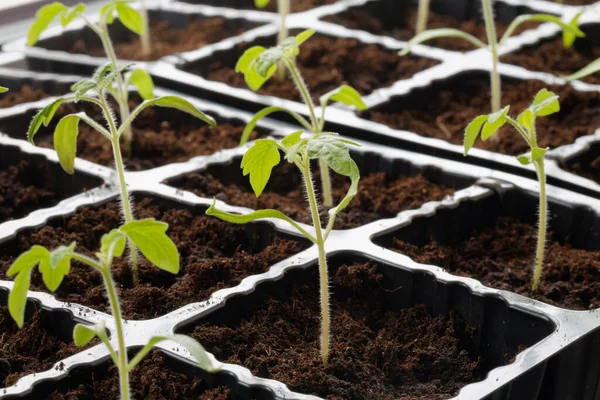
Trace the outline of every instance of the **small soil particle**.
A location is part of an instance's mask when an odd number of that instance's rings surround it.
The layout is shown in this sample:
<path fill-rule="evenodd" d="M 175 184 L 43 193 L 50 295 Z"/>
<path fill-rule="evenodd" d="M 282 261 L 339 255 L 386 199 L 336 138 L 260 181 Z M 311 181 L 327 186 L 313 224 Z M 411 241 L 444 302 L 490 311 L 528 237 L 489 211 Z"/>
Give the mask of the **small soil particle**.
<path fill-rule="evenodd" d="M 189 304 L 206 300 L 214 292 L 220 289 L 234 286 L 247 276 L 264 272 L 274 264 L 302 250 L 303 243 L 275 238 L 270 244 L 259 248 L 252 243 L 268 240 L 260 230 L 248 237 L 247 227 L 227 223 L 208 216 L 194 214 L 188 210 L 162 207 L 147 197 L 136 202 L 135 213 L 138 219 L 153 218 L 168 223 L 170 227 L 168 234 L 175 243 L 181 255 L 181 270 L 177 276 L 160 270 L 143 259 L 140 263 L 140 283 L 136 286 L 132 285 L 130 264 L 127 256 L 116 259 L 112 270 L 119 287 L 124 316 L 128 319 L 139 319 L 154 318 Z M 3 277 L 17 255 L 38 244 L 51 249 L 76 241 L 78 250 L 91 256 L 98 251 L 101 236 L 122 225 L 122 216 L 119 203 L 114 202 L 98 208 L 85 208 L 55 226 L 49 226 L 19 235 L 15 243 L 0 256 L 0 273 Z M 73 267 L 55 294 L 59 300 L 83 304 L 99 311 L 110 312 L 101 276 L 87 267 L 79 264 Z M 37 270 L 32 277 L 32 290 L 47 291 Z"/>
<path fill-rule="evenodd" d="M 359 185 L 359 192 L 345 210 L 337 216 L 335 229 L 345 229 L 354 228 L 380 219 L 394 217 L 402 210 L 418 208 L 427 201 L 437 201 L 454 194 L 455 189 L 436 184 L 423 175 L 411 176 L 404 176 L 394 179 L 382 172 L 362 176 Z M 232 183 L 224 183 L 208 172 L 187 174 L 177 184 L 178 188 L 191 191 L 202 197 L 215 197 L 232 205 L 248 207 L 256 210 L 273 208 L 300 222 L 312 224 L 310 213 L 305 201 L 297 201 L 304 198 L 303 184 L 300 173 L 294 165 L 286 163 L 274 169 L 269 183 L 261 196 L 257 198 L 248 185 L 240 185 Z M 349 187 L 349 179 L 332 172 L 334 201 L 339 202 L 345 195 Z M 320 175 L 317 168 L 313 174 L 315 183 L 320 192 Z M 327 214 L 322 206 L 322 223 L 326 223 Z"/>
<path fill-rule="evenodd" d="M 330 37 L 316 35 L 303 44 L 299 55 L 296 60 L 302 75 L 317 103 L 320 96 L 344 84 L 352 86 L 363 96 L 371 94 L 374 90 L 390 86 L 398 80 L 410 78 L 418 72 L 438 64 L 436 60 L 412 57 L 399 58 L 395 50 L 387 49 L 374 44 L 364 44 L 355 39 Z M 222 82 L 238 88 L 247 88 L 243 75 L 235 71 L 235 65 L 216 61 L 206 67 L 191 67 L 190 71 L 205 77 L 210 80 Z M 269 80 L 257 93 L 293 100 L 302 101 L 293 81 L 288 77 L 281 83 L 276 77 Z M 234 51 L 239 54 L 231 60 L 236 59 L 252 44 L 244 43 L 237 46 Z"/>
<path fill-rule="evenodd" d="M 38 101 L 45 98 L 51 96 L 43 90 L 34 88 L 29 85 L 22 85 L 19 91 L 10 91 L 0 95 L 0 108 L 7 108 L 22 103 Z"/>
<path fill-rule="evenodd" d="M 540 286 L 537 291 L 532 293 L 531 289 L 537 234 L 537 226 L 526 224 L 512 217 L 500 217 L 495 225 L 475 233 L 465 241 L 452 245 L 439 243 L 434 240 L 423 246 L 418 246 L 395 239 L 393 250 L 408 256 L 420 263 L 436 265 L 458 275 L 471 277 L 479 280 L 488 286 L 514 292 L 560 307 L 578 310 L 594 309 L 600 307 L 600 252 L 573 248 L 569 245 L 553 241 L 551 231 L 548 236 L 545 258 Z"/>
<path fill-rule="evenodd" d="M 36 312 L 24 325 L 20 330 L 10 315 L 7 307 L 0 306 L 0 381 L 3 387 L 13 386 L 21 377 L 29 374 L 48 370 L 57 362 L 82 350 L 71 343 L 65 342 L 49 329 L 52 319 L 50 315 Z"/>
<path fill-rule="evenodd" d="M 384 8 L 380 10 L 381 16 L 370 12 L 366 6 L 362 7 L 353 7 L 341 13 L 325 17 L 325 21 L 336 23 L 351 29 L 364 30 L 374 34 L 391 36 L 398 40 L 407 41 L 414 38 L 418 12 L 415 7 L 403 7 L 399 13 L 390 22 L 389 10 Z M 466 20 L 461 20 L 451 16 L 430 11 L 428 18 L 427 29 L 454 28 L 465 32 L 476 37 L 483 42 L 487 44 L 487 35 L 485 26 L 481 21 L 472 19 Z M 464 40 L 453 38 L 440 38 L 425 42 L 426 45 L 445 49 L 465 52 L 476 49 L 474 45 Z M 539 23 L 526 23 L 517 28 L 513 35 L 517 35 L 525 30 L 535 28 Z M 496 27 L 499 39 L 505 32 L 509 25 L 497 22 Z M 376 7 L 376 5 L 369 5 L 369 7 Z"/>
<path fill-rule="evenodd" d="M 23 217 L 36 210 L 53 206 L 73 193 L 68 193 L 58 186 L 56 180 L 48 170 L 48 166 L 47 161 L 37 159 L 32 161 L 20 160 L 15 165 L 5 166 L 0 166 L 0 223 L 11 220 Z"/>
<path fill-rule="evenodd" d="M 490 95 L 489 82 L 473 79 L 467 75 L 460 78 L 460 86 L 444 87 L 434 96 L 414 94 L 394 100 L 384 107 L 361 113 L 363 117 L 394 128 L 415 132 L 421 135 L 441 139 L 454 144 L 462 145 L 466 126 L 478 116 L 490 113 Z M 561 111 L 548 117 L 541 117 L 536 120 L 538 146 L 552 148 L 571 143 L 578 137 L 593 134 L 600 125 L 600 100 L 595 92 L 578 92 L 571 85 L 556 86 L 537 81 L 503 81 L 502 104 L 511 105 L 511 114 L 515 116 L 530 105 L 538 91 L 545 88 L 554 92 L 560 97 Z M 476 141 L 476 147 L 505 154 L 516 155 L 529 151 L 528 145 L 514 129 L 507 125 L 499 131 L 500 140 Z"/>
<path fill-rule="evenodd" d="M 376 265 L 368 264 L 343 265 L 335 270 L 331 267 L 332 303 L 331 316 L 332 338 L 329 365 L 323 366 L 320 355 L 320 322 L 317 268 L 312 270 L 312 278 L 306 283 L 297 283 L 285 293 L 285 298 L 267 297 L 263 305 L 248 318 L 229 326 L 205 323 L 195 327 L 192 335 L 220 360 L 245 366 L 258 376 L 282 381 L 295 391 L 337 400 L 374 399 L 434 400 L 451 398 L 465 385 L 483 379 L 487 373 L 482 366 L 484 362 L 468 350 L 474 348 L 476 332 L 453 312 L 449 317 L 435 316 L 423 305 L 418 305 L 395 312 L 386 307 L 386 292 L 398 289 L 387 286 Z"/>
<path fill-rule="evenodd" d="M 220 386 L 215 388 L 208 388 L 205 382 L 197 377 L 189 377 L 184 374 L 173 371 L 166 361 L 166 356 L 154 350 L 130 373 L 130 386 L 133 398 L 137 399 L 160 400 L 234 400 L 235 398 L 227 387 Z M 46 400 L 71 400 L 78 399 L 95 400 L 116 399 L 120 397 L 118 373 L 115 365 L 99 367 L 93 373 L 75 369 L 67 378 L 68 382 L 59 389 L 47 395 Z"/>
<path fill-rule="evenodd" d="M 218 17 L 203 19 L 193 19 L 184 28 L 175 28 L 167 21 L 151 22 L 150 26 L 151 36 L 151 54 L 143 54 L 139 36 L 128 31 L 126 39 L 117 41 L 114 46 L 118 58 L 127 60 L 144 61 L 154 61 L 165 56 L 194 50 L 205 46 L 242 33 L 247 29 L 240 24 L 234 28 L 224 18 Z M 98 57 L 105 57 L 105 50 L 98 44 L 94 44 L 92 48 L 82 39 L 78 39 L 70 49 L 70 53 L 86 54 Z"/>

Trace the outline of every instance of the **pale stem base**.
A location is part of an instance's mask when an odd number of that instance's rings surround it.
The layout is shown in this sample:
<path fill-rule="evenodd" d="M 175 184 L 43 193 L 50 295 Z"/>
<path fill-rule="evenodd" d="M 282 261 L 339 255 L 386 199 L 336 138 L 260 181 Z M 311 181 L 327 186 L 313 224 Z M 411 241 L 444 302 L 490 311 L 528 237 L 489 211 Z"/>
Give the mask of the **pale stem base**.
<path fill-rule="evenodd" d="M 539 287 L 544 259 L 547 225 L 547 208 L 546 185 L 546 181 L 544 161 L 542 158 L 541 160 L 534 163 L 540 186 L 539 208 L 538 239 L 536 251 L 536 261 L 533 278 L 532 291 L 536 291 Z"/>
<path fill-rule="evenodd" d="M 430 5 L 430 0 L 419 0 L 418 15 L 416 29 L 416 34 L 419 34 L 426 30 L 427 25 Z"/>

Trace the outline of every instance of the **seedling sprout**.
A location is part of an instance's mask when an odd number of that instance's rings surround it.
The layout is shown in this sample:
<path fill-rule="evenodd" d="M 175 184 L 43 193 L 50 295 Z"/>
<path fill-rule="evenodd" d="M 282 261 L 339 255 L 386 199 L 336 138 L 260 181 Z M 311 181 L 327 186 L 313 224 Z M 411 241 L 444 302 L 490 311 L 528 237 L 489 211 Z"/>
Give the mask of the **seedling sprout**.
<path fill-rule="evenodd" d="M 418 13 L 416 29 L 416 33 L 417 35 L 425 31 L 427 26 L 429 10 L 430 6 L 430 0 L 419 0 Z"/>
<path fill-rule="evenodd" d="M 280 28 L 278 34 L 278 39 L 277 44 L 281 44 L 289 35 L 289 32 L 287 26 L 287 17 L 290 12 L 290 0 L 277 0 L 278 11 L 280 18 Z M 255 6 L 260 9 L 265 8 L 270 2 L 270 0 L 255 0 Z M 281 64 L 278 70 L 278 79 L 281 83 L 285 78 L 285 68 Z"/>
<path fill-rule="evenodd" d="M 241 144 L 245 144 L 259 120 L 275 112 L 284 112 L 289 114 L 307 130 L 319 135 L 323 132 L 325 121 L 325 114 L 327 106 L 330 101 L 338 101 L 346 105 L 353 106 L 360 110 L 367 108 L 357 91 L 348 85 L 344 85 L 323 95 L 319 99 L 321 110 L 321 116 L 317 117 L 316 107 L 308 89 L 295 62 L 295 58 L 299 54 L 300 46 L 314 34 L 314 30 L 306 30 L 295 36 L 289 37 L 277 46 L 267 49 L 261 46 L 255 46 L 245 51 L 238 61 L 236 67 L 236 72 L 243 72 L 246 83 L 252 90 L 256 91 L 283 65 L 290 73 L 292 79 L 296 85 L 304 102 L 309 108 L 310 122 L 300 115 L 286 108 L 277 106 L 267 107 L 258 112 L 246 126 L 242 135 Z M 320 159 L 320 168 L 322 184 L 323 202 L 327 208 L 333 207 L 333 201 L 330 175 L 325 161 Z M 273 59 L 277 59 L 277 63 L 271 63 Z"/>
<path fill-rule="evenodd" d="M 96 336 L 105 344 L 118 370 L 120 386 L 120 400 L 131 400 L 129 374 L 157 343 L 168 340 L 176 342 L 188 350 L 202 368 L 208 371 L 215 371 L 219 368 L 208 356 L 203 347 L 193 339 L 185 335 L 177 334 L 152 337 L 130 362 L 128 358 L 121 308 L 115 283 L 111 271 L 114 259 L 123 255 L 127 241 L 134 242 L 146 258 L 159 269 L 175 274 L 179 272 L 179 256 L 176 246 L 166 234 L 169 225 L 152 219 L 146 219 L 130 222 L 104 235 L 101 240 L 101 249 L 93 258 L 75 251 L 76 243 L 74 242 L 67 246 L 62 246 L 50 251 L 38 244 L 19 256 L 7 271 L 8 277 L 15 277 L 14 284 L 9 296 L 8 305 L 10 314 L 20 328 L 23 328 L 25 309 L 33 270 L 38 267 L 45 285 L 52 292 L 56 291 L 66 275 L 70 272 L 72 260 L 80 262 L 100 273 L 103 279 L 115 324 L 116 350 L 107 335 L 105 320 L 94 325 L 76 324 L 73 333 L 74 342 L 78 346 L 85 346 Z"/>
<path fill-rule="evenodd" d="M 481 139 L 485 141 L 493 135 L 507 123 L 513 127 L 529 145 L 531 151 L 516 158 L 523 166 L 533 164 L 539 181 L 539 207 L 538 238 L 536 250 L 536 259 L 532 287 L 532 291 L 536 291 L 539 287 L 544 258 L 547 224 L 547 217 L 546 179 L 544 163 L 544 157 L 549 148 L 539 148 L 537 142 L 537 135 L 535 126 L 536 118 L 550 115 L 560 111 L 559 97 L 545 88 L 537 93 L 531 106 L 521 113 L 516 120 L 508 115 L 510 105 L 499 111 L 488 115 L 478 116 L 466 128 L 464 140 L 464 151 L 465 157 L 481 133 Z"/>

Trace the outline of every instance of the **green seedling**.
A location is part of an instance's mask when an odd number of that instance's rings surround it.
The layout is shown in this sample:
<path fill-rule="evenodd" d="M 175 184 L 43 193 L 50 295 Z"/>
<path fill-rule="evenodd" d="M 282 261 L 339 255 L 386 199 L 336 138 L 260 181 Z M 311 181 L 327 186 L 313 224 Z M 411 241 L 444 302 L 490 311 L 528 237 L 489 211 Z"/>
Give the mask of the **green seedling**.
<path fill-rule="evenodd" d="M 116 170 L 119 181 L 124 218 L 126 223 L 130 223 L 134 220 L 132 207 L 125 179 L 123 160 L 120 147 L 120 140 L 139 114 L 148 107 L 156 106 L 177 109 L 192 115 L 206 122 L 213 128 L 216 124 L 213 118 L 205 114 L 188 101 L 176 96 L 163 96 L 144 101 L 125 119 L 121 119 L 120 126 L 115 118 L 114 113 L 106 97 L 106 93 L 115 80 L 122 75 L 123 70 L 113 70 L 112 62 L 98 68 L 91 78 L 84 79 L 72 86 L 73 93 L 60 97 L 41 110 L 33 117 L 28 130 L 28 140 L 33 144 L 35 136 L 42 124 L 47 127 L 52 120 L 57 110 L 63 103 L 83 101 L 96 105 L 100 110 L 106 122 L 106 128 L 83 112 L 65 116 L 57 124 L 54 133 L 54 145 L 62 168 L 69 174 L 73 174 L 77 147 L 78 126 L 80 122 L 84 122 L 111 142 Z M 135 243 L 130 241 L 130 249 L 134 284 L 137 284 L 137 255 Z M 131 76 L 135 78 L 135 73 L 140 70 L 135 70 Z"/>
<path fill-rule="evenodd" d="M 569 81 L 580 79 L 582 79 L 586 77 L 594 74 L 600 71 L 600 58 L 598 58 L 580 70 L 570 75 L 562 77 Z"/>
<path fill-rule="evenodd" d="M 55 18 L 60 18 L 61 26 L 66 27 L 78 17 L 82 18 L 90 29 L 100 38 L 105 52 L 114 71 L 119 69 L 116 53 L 108 32 L 108 26 L 113 23 L 116 14 L 125 27 L 139 35 L 143 35 L 147 30 L 143 16 L 130 6 L 127 1 L 112 1 L 101 8 L 99 19 L 97 23 L 91 21 L 83 14 L 87 7 L 82 3 L 70 8 L 59 2 L 54 2 L 40 8 L 36 14 L 36 18 L 30 28 L 27 39 L 27 45 L 32 46 L 36 44 L 40 36 Z M 106 91 L 112 95 L 119 106 L 121 118 L 126 121 L 130 115 L 129 100 L 129 84 L 136 86 L 141 97 L 145 100 L 152 99 L 153 95 L 153 82 L 149 74 L 142 69 L 133 70 L 128 76 L 116 75 L 115 83 L 106 87 Z M 126 154 L 131 155 L 132 131 L 128 126 L 124 138 Z"/>
<path fill-rule="evenodd" d="M 297 166 L 303 178 L 315 232 L 314 236 L 280 211 L 271 209 L 257 211 L 247 215 L 237 215 L 221 211 L 215 208 L 215 203 L 207 210 L 206 214 L 232 223 L 243 224 L 262 218 L 276 218 L 288 222 L 309 240 L 317 245 L 319 257 L 320 293 L 322 322 L 321 341 L 321 355 L 323 364 L 328 364 L 330 332 L 329 289 L 325 244 L 332 230 L 338 213 L 346 207 L 357 193 L 360 176 L 357 165 L 350 156 L 348 145 L 357 145 L 333 133 L 321 133 L 308 138 L 302 138 L 303 131 L 298 131 L 279 141 L 272 139 L 258 139 L 246 152 L 240 164 L 244 175 L 249 175 L 250 183 L 256 196 L 260 196 L 269 180 L 272 169 L 281 162 L 280 152 L 282 152 L 286 161 Z M 311 160 L 320 160 L 338 174 L 348 177 L 351 181 L 349 189 L 345 196 L 335 208 L 329 210 L 329 218 L 325 229 L 321 224 L 320 214 L 311 171 Z"/>
<path fill-rule="evenodd" d="M 409 54 L 413 47 L 416 45 L 433 39 L 445 37 L 454 37 L 463 39 L 480 48 L 489 50 L 492 57 L 492 69 L 490 74 L 492 91 L 491 102 L 491 110 L 493 114 L 501 109 L 501 82 L 500 75 L 498 71 L 499 59 L 499 47 L 504 44 L 507 39 L 511 37 L 517 28 L 522 24 L 529 21 L 540 22 L 548 22 L 558 24 L 563 30 L 563 42 L 565 47 L 571 47 L 577 37 L 583 37 L 586 35 L 578 28 L 578 21 L 580 14 L 578 14 L 568 23 L 563 22 L 560 18 L 549 14 L 532 14 L 517 16 L 509 26 L 502 38 L 498 42 L 493 15 L 492 0 L 482 0 L 482 6 L 487 35 L 488 43 L 487 45 L 472 35 L 457 29 L 447 28 L 428 30 L 417 35 L 407 43 L 407 46 L 398 53 L 402 56 Z"/>
<path fill-rule="evenodd" d="M 295 58 L 299 54 L 300 46 L 314 34 L 314 30 L 307 30 L 295 36 L 289 37 L 277 46 L 267 49 L 261 46 L 255 46 L 245 51 L 238 61 L 235 70 L 244 74 L 245 81 L 250 88 L 255 91 L 259 90 L 265 82 L 271 78 L 281 64 L 288 70 L 301 95 L 309 110 L 310 122 L 300 115 L 286 108 L 277 106 L 267 107 L 258 112 L 246 126 L 242 135 L 241 144 L 245 144 L 259 120 L 275 112 L 284 112 L 289 114 L 307 130 L 320 135 L 324 130 L 326 108 L 330 101 L 337 101 L 346 105 L 353 106 L 360 110 L 365 110 L 366 106 L 357 91 L 348 85 L 344 85 L 321 96 L 319 100 L 321 108 L 321 115 L 318 119 L 315 104 L 295 62 Z M 323 199 L 324 205 L 328 208 L 333 207 L 333 201 L 330 176 L 326 163 L 321 159 L 320 166 Z"/>
<path fill-rule="evenodd" d="M 0 93 L 4 93 L 8 91 L 9 89 L 5 87 L 0 86 Z"/>
<path fill-rule="evenodd" d="M 278 34 L 278 44 L 282 43 L 289 35 L 289 31 L 287 25 L 287 17 L 290 12 L 290 0 L 277 0 L 278 11 L 280 18 L 280 28 Z M 270 0 L 255 0 L 255 6 L 260 9 L 264 9 L 270 2 Z M 285 68 L 281 64 L 278 70 L 278 79 L 281 83 L 285 78 Z"/>
<path fill-rule="evenodd" d="M 429 10 L 430 6 L 430 0 L 419 0 L 418 13 L 416 29 L 416 33 L 417 35 L 425 31 L 427 26 Z"/>
<path fill-rule="evenodd" d="M 559 96 L 543 88 L 537 94 L 531 106 L 521 113 L 516 120 L 508 115 L 510 105 L 497 112 L 475 118 L 466 128 L 464 140 L 464 151 L 465 157 L 474 144 L 477 137 L 481 135 L 481 139 L 485 141 L 493 135 L 508 122 L 523 138 L 530 147 L 530 152 L 516 157 L 523 166 L 533 164 L 536 171 L 540 187 L 539 206 L 538 239 L 536 251 L 536 259 L 532 287 L 532 291 L 536 291 L 539 286 L 543 263 L 547 225 L 547 213 L 546 180 L 544 161 L 545 154 L 550 149 L 538 147 L 535 123 L 537 117 L 544 117 L 560 111 Z"/>
<path fill-rule="evenodd" d="M 142 19 L 143 23 L 143 29 L 140 35 L 140 40 L 143 54 L 146 56 L 150 55 L 151 51 L 151 36 L 149 19 L 148 12 L 146 6 L 146 0 L 139 0 L 140 15 Z"/>
<path fill-rule="evenodd" d="M 117 288 L 111 273 L 114 258 L 123 256 L 127 241 L 133 241 L 148 260 L 162 270 L 175 274 L 179 272 L 179 256 L 176 246 L 166 234 L 169 225 L 150 219 L 129 222 L 105 235 L 101 238 L 101 250 L 95 254 L 95 258 L 75 251 L 76 243 L 74 242 L 67 246 L 62 246 L 50 251 L 38 244 L 19 256 L 8 270 L 7 275 L 15 278 L 13 287 L 9 295 L 8 304 L 10 314 L 20 328 L 23 328 L 27 296 L 31 281 L 32 272 L 37 267 L 47 288 L 52 292 L 56 291 L 69 271 L 73 260 L 90 267 L 102 275 L 115 324 L 115 332 L 118 348 L 116 352 L 108 337 L 105 320 L 93 325 L 76 324 L 73 333 L 74 342 L 79 347 L 87 344 L 96 336 L 105 344 L 109 351 L 112 361 L 116 364 L 119 374 L 121 400 L 129 400 L 131 396 L 128 375 L 158 342 L 169 340 L 176 342 L 188 350 L 197 361 L 200 367 L 208 371 L 214 371 L 218 369 L 207 355 L 203 347 L 193 339 L 187 336 L 178 334 L 152 337 L 130 362 L 128 359 L 120 302 L 117 293 Z"/>

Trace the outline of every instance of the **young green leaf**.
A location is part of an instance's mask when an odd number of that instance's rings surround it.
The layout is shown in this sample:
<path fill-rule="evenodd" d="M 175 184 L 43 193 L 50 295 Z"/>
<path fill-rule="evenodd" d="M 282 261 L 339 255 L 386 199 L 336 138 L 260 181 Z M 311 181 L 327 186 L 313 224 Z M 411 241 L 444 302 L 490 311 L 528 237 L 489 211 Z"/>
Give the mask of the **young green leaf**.
<path fill-rule="evenodd" d="M 123 253 L 125 249 L 127 236 L 124 233 L 117 229 L 113 229 L 110 233 L 103 235 L 101 239 L 101 253 L 108 255 L 112 246 L 113 252 L 113 256 L 120 257 Z"/>
<path fill-rule="evenodd" d="M 296 35 L 296 46 L 300 46 L 315 34 L 315 30 L 305 30 Z"/>
<path fill-rule="evenodd" d="M 347 85 L 343 85 L 338 88 L 331 91 L 323 95 L 319 98 L 321 107 L 325 107 L 329 101 L 337 101 L 343 104 L 356 107 L 359 110 L 365 110 L 367 107 L 363 101 L 358 91 L 351 87 Z"/>
<path fill-rule="evenodd" d="M 529 132 L 533 132 L 534 128 L 535 118 L 535 116 L 531 108 L 528 108 L 522 113 L 518 116 L 517 121 L 517 122 Z"/>
<path fill-rule="evenodd" d="M 253 67 L 254 60 L 267 50 L 267 49 L 261 46 L 254 46 L 244 52 L 236 64 L 235 71 L 243 74 L 246 83 L 253 91 L 257 91 L 270 77 L 275 72 L 274 68 L 271 75 L 267 77 L 263 77 L 257 73 L 257 72 Z"/>
<path fill-rule="evenodd" d="M 524 14 L 526 15 L 521 15 L 514 19 L 505 32 L 499 43 L 500 46 L 511 36 L 519 25 L 528 22 L 547 22 L 559 25 L 563 30 L 563 40 L 566 48 L 569 39 L 565 40 L 565 35 L 570 38 L 569 34 L 578 37 L 584 37 L 585 35 L 578 27 L 577 17 L 568 24 L 564 23 L 559 17 L 549 14 Z"/>
<path fill-rule="evenodd" d="M 50 255 L 48 250 L 41 246 L 35 245 L 28 251 L 20 255 L 11 266 L 7 272 L 7 276 L 10 277 L 17 275 L 9 295 L 8 306 L 10 314 L 20 328 L 24 325 L 24 316 L 27 299 L 27 293 L 30 287 L 31 273 L 33 269 L 41 262 L 49 259 Z"/>
<path fill-rule="evenodd" d="M 35 135 L 41 126 L 41 125 L 48 126 L 57 110 L 67 99 L 65 98 L 59 98 L 54 101 L 39 111 L 33 118 L 29 126 L 28 131 L 27 137 L 29 141 L 33 144 L 33 140 Z"/>
<path fill-rule="evenodd" d="M 483 126 L 487 121 L 488 117 L 487 115 L 482 115 L 484 116 L 479 116 L 472 121 L 467 127 L 465 131 L 464 144 L 464 154 L 465 157 L 474 144 L 476 139 L 479 135 Z"/>
<path fill-rule="evenodd" d="M 78 323 L 74 328 L 73 332 L 73 336 L 74 342 L 76 346 L 81 347 L 86 345 L 96 336 L 101 338 L 106 336 L 106 324 L 104 320 L 102 320 L 96 324 L 92 325 L 82 324 Z"/>
<path fill-rule="evenodd" d="M 145 257 L 153 264 L 159 268 L 168 272 L 175 274 L 179 273 L 180 261 L 178 251 L 176 246 L 166 233 L 168 225 L 162 222 L 151 219 L 145 219 L 143 220 L 135 220 L 119 228 L 140 250 Z"/>
<path fill-rule="evenodd" d="M 307 152 L 307 156 L 311 159 L 316 159 L 323 160 L 327 165 L 327 166 L 340 175 L 349 176 L 353 173 L 353 165 L 355 166 L 354 162 L 350 156 L 348 147 L 347 146 L 348 141 L 344 140 L 336 134 L 327 133 L 312 138 L 308 141 Z"/>
<path fill-rule="evenodd" d="M 549 148 L 542 148 L 534 147 L 530 152 L 517 156 L 517 160 L 523 165 L 528 165 L 534 162 L 539 161 L 543 159 L 547 151 L 549 151 Z"/>
<path fill-rule="evenodd" d="M 575 29 L 579 30 L 582 33 L 579 28 L 579 20 L 580 16 L 585 12 L 583 11 L 579 11 L 568 24 L 573 30 L 573 31 L 565 29 L 563 31 L 563 44 L 565 48 L 571 48 L 578 37 L 577 32 L 574 32 Z"/>
<path fill-rule="evenodd" d="M 487 45 L 475 37 L 469 34 L 459 30 L 451 28 L 443 28 L 439 29 L 434 29 L 425 31 L 417 35 L 407 42 L 406 47 L 399 52 L 399 56 L 404 56 L 410 53 L 410 52 L 414 46 L 436 38 L 449 37 L 454 37 L 463 39 L 471 43 L 480 48 L 487 48 Z"/>
<path fill-rule="evenodd" d="M 59 2 L 54 2 L 40 8 L 36 13 L 36 17 L 28 32 L 27 41 L 27 46 L 34 46 L 42 32 L 45 31 L 52 21 L 60 14 L 68 10 L 68 7 Z"/>
<path fill-rule="evenodd" d="M 64 28 L 65 27 L 71 23 L 75 18 L 84 12 L 87 6 L 82 3 L 80 3 L 75 6 L 70 8 L 66 11 L 63 12 L 61 16 L 61 24 Z"/>
<path fill-rule="evenodd" d="M 555 113 L 560 111 L 559 96 L 552 92 L 544 88 L 537 93 L 532 106 L 531 109 L 535 116 L 547 116 Z"/>
<path fill-rule="evenodd" d="M 250 175 L 250 182 L 256 197 L 260 196 L 269 180 L 273 167 L 280 163 L 280 157 L 277 142 L 271 139 L 259 139 L 246 152 L 243 157 L 241 164 L 244 176 Z"/>
<path fill-rule="evenodd" d="M 300 148 L 308 143 L 308 140 L 302 140 L 301 137 L 304 131 L 297 131 L 290 134 L 281 140 L 281 144 L 287 149 L 286 154 L 286 159 L 289 163 L 293 163 L 296 159 L 296 155 L 300 152 Z"/>
<path fill-rule="evenodd" d="M 163 96 L 144 101 L 132 112 L 132 116 L 136 116 L 144 109 L 153 106 L 177 109 L 192 115 L 206 122 L 212 128 L 216 127 L 216 122 L 214 119 L 197 108 L 189 101 L 177 96 Z"/>
<path fill-rule="evenodd" d="M 507 121 L 507 116 L 510 106 L 506 106 L 506 107 L 502 109 L 495 113 L 489 115 L 487 121 L 484 126 L 482 132 L 481 137 L 484 141 L 497 132 Z"/>
<path fill-rule="evenodd" d="M 74 241 L 70 246 L 61 246 L 51 252 L 48 257 L 43 259 L 40 263 L 39 270 L 42 274 L 43 281 L 49 290 L 53 292 L 60 286 L 64 278 L 69 272 L 70 268 L 71 256 L 76 245 Z"/>
<path fill-rule="evenodd" d="M 86 113 L 80 113 L 78 114 L 68 115 L 62 118 L 57 125 L 54 134 L 54 144 L 59 160 L 61 167 L 69 174 L 74 174 L 74 162 L 75 160 L 77 147 L 78 125 L 81 118 Z"/>
<path fill-rule="evenodd" d="M 4 93 L 8 91 L 9 89 L 5 87 L 0 86 L 0 93 Z"/>
<path fill-rule="evenodd" d="M 144 349 L 148 348 L 147 352 L 157 344 L 163 341 L 170 340 L 175 342 L 187 349 L 197 362 L 200 368 L 208 372 L 215 372 L 221 369 L 218 364 L 214 364 L 208 356 L 206 351 L 201 344 L 194 339 L 186 335 L 178 334 L 171 334 L 173 335 L 159 336 L 152 337 Z M 136 365 L 129 365 L 130 370 Z M 132 364 L 133 364 L 134 360 L 132 360 Z"/>
<path fill-rule="evenodd" d="M 148 72 L 144 70 L 140 69 L 136 69 L 126 74 L 126 80 L 132 84 L 136 87 L 141 97 L 145 100 L 149 100 L 154 98 L 154 84 L 152 78 Z"/>
<path fill-rule="evenodd" d="M 596 73 L 600 71 L 600 57 L 580 70 L 572 74 L 567 76 L 563 76 L 563 78 L 569 81 L 580 79 L 584 78 L 588 76 Z"/>
<path fill-rule="evenodd" d="M 269 4 L 270 0 L 255 0 L 255 5 L 256 7 L 261 9 L 266 7 Z"/>
<path fill-rule="evenodd" d="M 144 34 L 145 27 L 143 19 L 139 12 L 131 7 L 125 2 L 120 1 L 116 3 L 116 10 L 119 18 L 122 23 L 126 27 L 131 31 L 139 35 Z"/>

